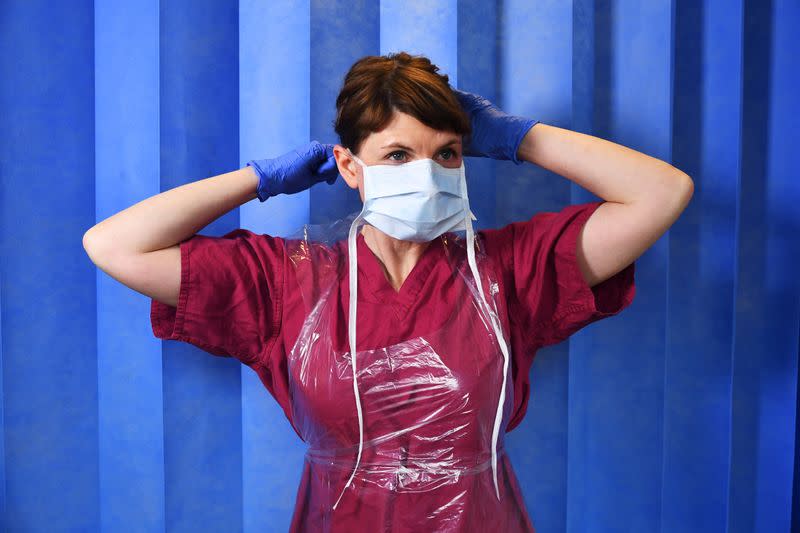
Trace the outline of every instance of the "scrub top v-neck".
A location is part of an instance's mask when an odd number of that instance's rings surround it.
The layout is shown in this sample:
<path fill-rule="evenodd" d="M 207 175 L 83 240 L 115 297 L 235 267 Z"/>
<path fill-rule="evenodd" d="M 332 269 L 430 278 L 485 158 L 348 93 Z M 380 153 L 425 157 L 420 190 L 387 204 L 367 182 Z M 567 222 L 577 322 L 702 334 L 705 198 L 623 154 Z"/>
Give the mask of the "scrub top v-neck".
<path fill-rule="evenodd" d="M 370 292 L 375 301 L 391 306 L 398 320 L 405 320 L 409 318 L 408 313 L 419 294 L 429 280 L 430 273 L 436 265 L 442 254 L 441 245 L 441 240 L 438 238 L 428 244 L 407 276 L 399 290 L 394 289 L 387 279 L 379 259 L 369 247 L 366 242 L 363 234 L 359 232 L 357 238 L 358 268 L 362 277 L 358 281 L 365 284 L 365 289 Z"/>

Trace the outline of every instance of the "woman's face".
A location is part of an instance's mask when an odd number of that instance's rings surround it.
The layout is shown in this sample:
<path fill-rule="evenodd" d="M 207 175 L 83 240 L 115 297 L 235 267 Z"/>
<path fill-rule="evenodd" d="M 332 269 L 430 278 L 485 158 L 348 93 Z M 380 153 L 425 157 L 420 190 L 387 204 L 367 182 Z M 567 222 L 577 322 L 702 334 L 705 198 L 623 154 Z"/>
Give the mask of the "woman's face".
<path fill-rule="evenodd" d="M 381 132 L 372 132 L 362 143 L 359 153 L 355 154 L 367 165 L 398 165 L 419 159 L 430 158 L 445 167 L 456 168 L 461 167 L 462 157 L 462 137 L 455 133 L 432 129 L 415 118 L 403 112 L 396 111 L 389 123 Z M 346 148 L 336 143 L 334 150 L 339 172 L 351 188 L 358 188 L 362 203 L 364 199 L 363 177 L 362 168 L 349 154 Z"/>

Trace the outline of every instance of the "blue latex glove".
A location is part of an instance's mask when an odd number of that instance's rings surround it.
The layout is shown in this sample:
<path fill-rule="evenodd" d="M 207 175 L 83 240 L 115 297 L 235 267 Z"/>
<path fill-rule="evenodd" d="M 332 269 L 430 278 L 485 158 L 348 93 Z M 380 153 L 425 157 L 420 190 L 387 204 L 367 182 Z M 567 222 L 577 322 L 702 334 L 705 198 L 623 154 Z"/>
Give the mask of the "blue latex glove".
<path fill-rule="evenodd" d="M 488 100 L 476 94 L 463 91 L 451 86 L 451 88 L 458 98 L 463 110 L 469 115 L 472 129 L 472 135 L 464 139 L 463 151 L 466 156 L 488 157 L 501 160 L 509 160 L 518 165 L 524 163 L 517 158 L 518 149 L 526 133 L 539 121 L 523 117 L 510 115 L 502 111 Z"/>
<path fill-rule="evenodd" d="M 247 165 L 252 166 L 259 178 L 257 193 L 259 199 L 262 203 L 270 197 L 280 194 L 293 194 L 304 190 L 321 181 L 333 184 L 339 175 L 333 151 L 333 145 L 321 143 L 313 139 L 310 143 L 275 158 L 249 161 Z"/>

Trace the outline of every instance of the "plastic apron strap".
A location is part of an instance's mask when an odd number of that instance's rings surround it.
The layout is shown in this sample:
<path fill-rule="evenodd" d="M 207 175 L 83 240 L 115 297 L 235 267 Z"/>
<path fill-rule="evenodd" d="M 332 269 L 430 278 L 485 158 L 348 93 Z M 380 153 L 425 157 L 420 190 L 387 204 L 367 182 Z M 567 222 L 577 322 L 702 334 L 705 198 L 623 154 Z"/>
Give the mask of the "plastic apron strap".
<path fill-rule="evenodd" d="M 498 500 L 501 500 L 497 476 L 497 443 L 503 414 L 509 361 L 509 354 L 498 317 L 489 306 L 485 297 L 475 258 L 474 244 L 475 238 L 472 223 L 474 216 L 470 210 L 466 187 L 466 179 L 462 171 L 462 181 L 463 197 L 465 212 L 469 214 L 465 218 L 467 242 L 467 252 L 469 265 L 477 286 L 480 297 L 490 318 L 504 358 L 502 387 L 500 391 L 499 398 L 492 435 L 492 464 L 494 484 Z"/>
<path fill-rule="evenodd" d="M 364 428 L 361 405 L 357 383 L 356 354 L 356 327 L 357 305 L 357 232 L 360 222 L 363 218 L 363 210 L 351 225 L 348 237 L 349 269 L 349 312 L 348 329 L 351 360 L 353 375 L 353 385 L 359 424 L 359 447 L 355 466 L 351 475 L 333 507 L 334 511 L 345 492 L 352 481 L 359 466 L 363 446 Z"/>

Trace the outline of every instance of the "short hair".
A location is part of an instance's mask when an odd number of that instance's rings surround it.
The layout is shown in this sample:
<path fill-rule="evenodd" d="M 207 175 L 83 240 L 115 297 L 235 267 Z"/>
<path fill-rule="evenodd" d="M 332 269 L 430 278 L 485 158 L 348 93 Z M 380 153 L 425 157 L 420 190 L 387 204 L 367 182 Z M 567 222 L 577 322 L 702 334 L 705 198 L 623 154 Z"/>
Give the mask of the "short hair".
<path fill-rule="evenodd" d="M 336 101 L 337 115 L 333 125 L 342 145 L 357 154 L 361 144 L 366 137 L 385 128 L 396 110 L 412 116 L 433 129 L 453 132 L 460 135 L 471 135 L 470 118 L 462 109 L 458 99 L 452 89 L 447 75 L 438 73 L 439 68 L 423 55 L 411 55 L 405 51 L 379 56 L 371 55 L 362 57 L 353 64 L 347 73 Z"/>

